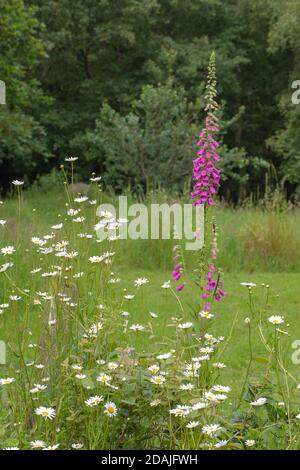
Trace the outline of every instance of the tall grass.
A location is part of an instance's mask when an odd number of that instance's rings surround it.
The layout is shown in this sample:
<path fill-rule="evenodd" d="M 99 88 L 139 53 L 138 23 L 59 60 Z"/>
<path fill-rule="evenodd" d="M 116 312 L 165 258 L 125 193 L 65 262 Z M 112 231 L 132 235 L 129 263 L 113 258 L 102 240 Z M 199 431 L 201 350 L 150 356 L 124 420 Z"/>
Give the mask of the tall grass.
<path fill-rule="evenodd" d="M 271 316 L 269 285 L 247 286 L 248 294 L 247 317 L 244 330 L 248 364 L 240 388 L 234 392 L 231 385 L 223 381 L 224 355 L 232 335 L 225 341 L 215 327 L 219 314 L 218 305 L 213 304 L 213 311 L 199 311 L 199 288 L 189 290 L 189 284 L 181 297 L 170 285 L 161 285 L 160 279 L 139 278 L 125 286 L 119 276 L 122 270 L 133 271 L 136 266 L 158 268 L 169 264 L 172 241 L 123 241 L 108 239 L 99 243 L 93 231 L 97 205 L 105 201 L 115 201 L 115 195 L 103 195 L 97 185 L 93 192 L 93 202 L 85 199 L 74 200 L 66 185 L 66 200 L 59 194 L 24 194 L 6 202 L 1 209 L 2 230 L 1 235 L 1 275 L 0 330 L 7 344 L 8 362 L 1 371 L 0 384 L 2 405 L 0 419 L 3 426 L 3 447 L 60 449 L 119 449 L 138 448 L 187 449 L 295 448 L 299 448 L 297 380 L 285 365 L 289 341 L 285 318 L 281 315 Z M 242 257 L 249 270 L 253 269 L 253 239 L 261 251 L 261 266 L 275 269 L 268 257 L 276 256 L 276 267 L 283 268 L 284 246 L 290 239 L 287 227 L 292 228 L 297 213 L 279 214 L 251 209 L 234 211 L 220 207 L 216 211 L 224 234 L 222 238 L 223 266 L 239 269 Z M 254 382 L 251 377 L 255 360 L 254 337 L 260 341 L 265 356 L 260 358 L 263 368 L 262 377 Z M 153 298 L 165 297 L 165 310 L 158 314 L 153 311 Z M 255 222 L 266 222 L 263 235 L 249 227 Z M 187 253 L 193 269 L 196 265 L 194 253 Z M 286 257 L 291 269 L 297 269 L 293 257 Z M 156 196 L 151 195 L 144 201 L 149 205 Z M 164 324 L 158 321 L 159 315 L 165 319 Z M 170 196 L 160 194 L 160 201 Z M 152 284 L 152 290 L 147 296 L 147 288 Z"/>
<path fill-rule="evenodd" d="M 218 221 L 220 235 L 219 240 L 220 253 L 219 258 L 223 269 L 229 272 L 241 271 L 246 272 L 300 272 L 300 211 L 298 207 L 292 207 L 275 203 L 269 199 L 262 205 L 250 205 L 234 208 L 220 205 L 213 209 Z M 174 244 L 173 240 L 128 240 L 120 241 L 120 248 L 118 254 L 118 261 L 124 268 L 159 269 L 168 270 L 172 263 L 172 248 Z M 64 203 L 64 196 L 62 192 L 51 192 L 44 193 L 35 189 L 26 193 L 26 198 L 22 206 L 24 225 L 22 229 L 24 238 L 29 238 L 30 232 L 36 228 L 47 227 L 49 220 L 55 221 L 55 213 L 60 210 Z M 128 205 L 138 202 L 144 203 L 150 210 L 150 203 L 161 204 L 165 202 L 172 204 L 176 202 L 182 204 L 188 201 L 187 197 L 173 196 L 160 191 L 148 195 L 138 200 L 127 191 Z M 15 232 L 17 225 L 17 216 L 12 216 L 18 203 L 16 199 L 7 200 L 2 212 L 8 220 L 8 231 Z M 101 195 L 101 203 L 111 203 L 118 209 L 118 196 L 111 193 Z M 186 257 L 189 265 L 193 267 L 195 260 L 194 252 L 186 252 Z"/>

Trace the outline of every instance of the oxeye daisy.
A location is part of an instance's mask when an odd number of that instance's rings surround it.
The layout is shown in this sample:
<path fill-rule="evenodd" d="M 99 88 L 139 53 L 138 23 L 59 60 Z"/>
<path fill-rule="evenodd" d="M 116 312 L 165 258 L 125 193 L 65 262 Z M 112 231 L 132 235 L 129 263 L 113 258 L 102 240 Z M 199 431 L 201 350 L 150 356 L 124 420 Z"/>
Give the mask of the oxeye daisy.
<path fill-rule="evenodd" d="M 219 424 L 208 424 L 202 427 L 202 431 L 205 435 L 212 436 L 220 432 L 222 429 Z"/>
<path fill-rule="evenodd" d="M 199 421 L 190 421 L 186 426 L 187 428 L 191 429 L 199 426 L 200 422 L 199 424 Z"/>
<path fill-rule="evenodd" d="M 160 368 L 158 365 L 155 364 L 150 366 L 149 365 L 148 370 L 152 373 L 157 374 L 159 372 Z"/>
<path fill-rule="evenodd" d="M 211 392 L 205 392 L 204 397 L 207 401 L 211 402 L 215 402 L 218 401 L 217 396 L 217 395 Z"/>
<path fill-rule="evenodd" d="M 267 403 L 267 398 L 263 397 L 261 397 L 256 400 L 252 402 L 251 403 L 252 406 L 261 406 Z"/>
<path fill-rule="evenodd" d="M 200 348 L 200 352 L 204 354 L 210 354 L 214 352 L 214 349 L 211 347 L 202 347 L 204 348 Z"/>
<path fill-rule="evenodd" d="M 99 182 L 101 180 L 101 176 L 97 177 L 93 176 L 95 177 L 91 177 L 90 180 L 92 182 Z"/>
<path fill-rule="evenodd" d="M 178 328 L 183 330 L 191 328 L 193 325 L 193 323 L 191 322 L 188 322 L 184 323 L 178 324 Z"/>
<path fill-rule="evenodd" d="M 104 407 L 104 412 L 107 416 L 111 417 L 115 417 L 117 415 L 118 411 L 116 404 L 113 402 L 107 402 Z"/>
<path fill-rule="evenodd" d="M 78 197 L 73 200 L 78 203 L 86 202 L 88 199 L 88 197 L 84 196 L 80 197 Z"/>
<path fill-rule="evenodd" d="M 75 377 L 76 378 L 79 380 L 84 380 L 87 376 L 88 375 L 82 374 L 76 374 Z"/>
<path fill-rule="evenodd" d="M 208 404 L 203 402 L 197 402 L 199 403 L 195 403 L 192 407 L 192 410 L 195 411 L 203 409 L 208 407 Z"/>
<path fill-rule="evenodd" d="M 213 363 L 213 367 L 220 369 L 226 368 L 227 366 L 223 363 L 219 362 L 217 363 Z"/>
<path fill-rule="evenodd" d="M 158 315 L 154 312 L 149 312 L 150 316 L 153 318 L 158 318 Z"/>
<path fill-rule="evenodd" d="M 6 271 L 10 268 L 13 267 L 13 263 L 6 263 L 2 265 L 1 264 L 0 271 L 1 273 Z"/>
<path fill-rule="evenodd" d="M 13 378 L 0 378 L 0 385 L 7 385 L 11 384 L 16 380 Z"/>
<path fill-rule="evenodd" d="M 134 331 L 142 331 L 146 328 L 142 325 L 138 324 L 134 324 L 130 326 L 130 329 Z"/>
<path fill-rule="evenodd" d="M 31 441 L 30 444 L 31 448 L 34 449 L 41 449 L 45 447 L 46 447 L 46 443 L 42 440 L 34 440 L 36 441 Z"/>
<path fill-rule="evenodd" d="M 215 444 L 214 445 L 215 448 L 221 448 L 227 445 L 228 443 L 228 441 L 226 440 L 222 440 L 220 441 Z"/>
<path fill-rule="evenodd" d="M 15 248 L 12 246 L 8 246 L 1 248 L 1 253 L 5 256 L 13 254 L 15 252 Z"/>
<path fill-rule="evenodd" d="M 166 381 L 165 377 L 164 377 L 161 375 L 156 375 L 158 376 L 154 376 L 149 380 L 153 383 L 157 385 L 162 385 Z"/>
<path fill-rule="evenodd" d="M 112 371 L 117 369 L 119 366 L 119 364 L 115 362 L 108 362 L 107 367 L 108 369 Z"/>
<path fill-rule="evenodd" d="M 123 297 L 127 300 L 131 300 L 134 299 L 135 296 L 131 294 L 127 294 Z"/>
<path fill-rule="evenodd" d="M 206 319 L 210 319 L 214 317 L 214 315 L 207 311 L 201 311 L 200 313 L 199 311 L 199 316 Z"/>
<path fill-rule="evenodd" d="M 273 315 L 268 318 L 268 321 L 274 325 L 276 325 L 284 323 L 284 317 L 277 315 Z"/>
<path fill-rule="evenodd" d="M 161 354 L 157 356 L 157 359 L 161 360 L 165 360 L 170 358 L 172 357 L 172 353 L 170 351 L 169 353 Z"/>
<path fill-rule="evenodd" d="M 173 409 L 169 410 L 169 413 L 175 416 L 180 417 L 187 416 L 192 410 L 192 408 L 187 405 L 177 405 L 177 407 Z"/>
<path fill-rule="evenodd" d="M 215 391 L 220 392 L 227 393 L 231 391 L 231 388 L 228 386 L 218 385 L 214 385 L 212 389 Z"/>
<path fill-rule="evenodd" d="M 49 408 L 42 406 L 37 408 L 36 409 L 35 411 L 36 415 L 44 417 L 46 419 L 47 419 L 51 420 L 55 418 L 56 414 L 56 412 L 54 408 Z"/>
<path fill-rule="evenodd" d="M 189 383 L 187 384 L 182 384 L 180 387 L 181 390 L 191 390 L 195 388 L 195 386 L 193 384 Z"/>
<path fill-rule="evenodd" d="M 166 289 L 172 288 L 171 287 L 171 281 L 168 281 L 164 282 L 161 286 L 161 288 Z"/>
<path fill-rule="evenodd" d="M 106 374 L 100 374 L 96 379 L 98 382 L 106 384 L 110 382 L 112 379 L 112 377 Z"/>
<path fill-rule="evenodd" d="M 140 287 L 145 284 L 149 283 L 149 280 L 146 278 L 139 278 L 135 280 L 134 283 L 135 287 Z"/>
<path fill-rule="evenodd" d="M 245 442 L 246 447 L 253 447 L 256 443 L 256 441 L 251 439 L 247 440 Z"/>
<path fill-rule="evenodd" d="M 56 445 L 52 445 L 44 448 L 43 450 L 49 451 L 53 451 L 58 449 L 60 445 L 61 444 L 54 444 Z"/>
<path fill-rule="evenodd" d="M 73 443 L 71 447 L 76 450 L 81 449 L 83 448 L 83 444 L 81 443 Z"/>
<path fill-rule="evenodd" d="M 158 405 L 162 402 L 158 399 L 154 399 L 154 400 L 150 402 L 150 406 L 153 407 L 159 406 Z"/>
<path fill-rule="evenodd" d="M 17 301 L 21 300 L 21 296 L 14 295 L 10 295 L 9 297 L 11 301 Z"/>
<path fill-rule="evenodd" d="M 89 398 L 85 401 L 85 404 L 90 407 L 94 407 L 96 406 L 104 400 L 103 396 L 96 395 Z"/>

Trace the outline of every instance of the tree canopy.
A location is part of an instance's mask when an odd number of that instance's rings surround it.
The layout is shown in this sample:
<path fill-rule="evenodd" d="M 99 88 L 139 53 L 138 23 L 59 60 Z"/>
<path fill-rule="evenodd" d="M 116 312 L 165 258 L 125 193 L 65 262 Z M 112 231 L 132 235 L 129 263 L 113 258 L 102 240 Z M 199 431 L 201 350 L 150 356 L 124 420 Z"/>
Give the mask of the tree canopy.
<path fill-rule="evenodd" d="M 197 131 L 202 127 L 204 85 L 208 58 L 213 49 L 216 54 L 222 136 L 223 196 L 236 201 L 264 187 L 266 172 L 276 176 L 276 184 L 281 183 L 290 198 L 300 196 L 300 139 L 298 129 L 300 121 L 300 107 L 292 103 L 292 82 L 300 78 L 300 28 L 300 5 L 298 0 L 170 0 L 13 0 L 0 0 L 0 77 L 7 85 L 7 105 L 0 105 L 0 186 L 5 190 L 11 177 L 25 177 L 30 184 L 38 175 L 48 173 L 73 152 L 82 160 L 80 179 L 88 178 L 91 169 L 99 170 L 107 184 L 121 190 L 129 186 L 134 190 L 141 191 L 159 186 L 179 191 L 190 181 L 189 163 L 192 159 Z"/>

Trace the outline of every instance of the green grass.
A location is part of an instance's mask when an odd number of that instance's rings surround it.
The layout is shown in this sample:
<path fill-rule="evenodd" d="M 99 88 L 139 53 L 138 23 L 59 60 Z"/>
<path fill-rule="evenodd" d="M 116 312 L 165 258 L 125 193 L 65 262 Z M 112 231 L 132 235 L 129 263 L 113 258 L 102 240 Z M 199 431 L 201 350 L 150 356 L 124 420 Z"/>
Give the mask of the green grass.
<path fill-rule="evenodd" d="M 220 264 L 224 268 L 226 297 L 216 308 L 217 322 L 217 333 L 227 337 L 233 325 L 232 339 L 224 354 L 224 362 L 230 358 L 231 366 L 227 369 L 231 379 L 240 381 L 242 374 L 236 374 L 236 367 L 241 372 L 246 368 L 248 355 L 247 336 L 244 320 L 250 314 L 245 306 L 248 296 L 246 288 L 239 285 L 243 281 L 269 284 L 273 292 L 279 295 L 273 294 L 272 311 L 287 316 L 294 325 L 290 339 L 300 337 L 300 323 L 297 319 L 300 314 L 300 297 L 299 293 L 300 271 L 299 250 L 294 254 L 294 243 L 299 248 L 298 243 L 300 239 L 299 214 L 295 212 L 272 214 L 254 208 L 233 210 L 226 208 L 219 208 L 215 211 L 220 231 Z M 168 340 L 168 327 L 171 317 L 178 315 L 177 301 L 166 291 L 160 288 L 161 284 L 170 278 L 172 247 L 175 243 L 171 240 L 128 240 L 120 242 L 116 260 L 116 276 L 121 277 L 121 283 L 116 285 L 117 295 L 121 288 L 130 288 L 137 277 L 148 277 L 151 285 L 144 287 L 145 295 L 143 299 L 138 299 L 132 304 L 128 303 L 130 309 L 134 305 L 129 321 L 145 323 L 151 321 L 159 325 L 158 345 Z M 21 237 L 26 246 L 30 246 L 30 238 L 33 234 L 39 236 L 49 232 L 49 225 L 57 223 L 57 215 L 62 213 L 65 197 L 62 193 L 52 194 L 30 193 L 24 193 L 22 206 Z M 1 210 L 1 217 L 9 219 L 4 240 L 12 242 L 16 236 L 17 214 L 17 199 L 6 200 Z M 27 270 L 31 269 L 31 255 L 22 259 L 23 268 L 18 271 L 18 284 L 27 288 L 28 277 Z M 199 300 L 199 293 L 191 280 L 189 284 L 192 292 L 192 298 L 187 299 L 191 310 L 195 309 Z M 194 252 L 186 252 L 187 262 L 193 264 Z M 159 316 L 157 320 L 152 320 L 148 310 L 158 312 Z M 136 341 L 138 347 L 145 347 L 141 334 Z M 255 237 L 255 227 L 260 229 L 261 237 L 258 241 Z M 284 244 L 290 237 L 295 241 L 291 246 Z M 183 299 L 189 295 L 186 290 L 181 294 Z M 279 226 L 283 229 L 282 233 L 274 232 Z M 111 200 L 108 196 L 104 196 L 103 201 Z M 284 252 L 278 250 L 282 243 Z M 34 329 L 34 323 L 29 326 Z M 2 320 L 0 328 L 4 326 Z"/>
<path fill-rule="evenodd" d="M 292 342 L 296 339 L 300 339 L 300 299 L 299 292 L 300 274 L 296 273 L 230 273 L 225 276 L 225 286 L 227 294 L 224 300 L 218 304 L 214 310 L 216 317 L 216 321 L 211 331 L 216 335 L 221 335 L 228 339 L 229 333 L 231 337 L 221 359 L 229 366 L 225 373 L 229 382 L 235 382 L 238 386 L 243 378 L 243 374 L 246 369 L 249 357 L 249 351 L 247 343 L 247 329 L 245 323 L 245 318 L 250 316 L 248 305 L 248 288 L 241 286 L 239 282 L 252 282 L 257 283 L 257 287 L 253 289 L 253 297 L 257 305 L 262 304 L 267 291 L 260 284 L 270 285 L 269 308 L 270 314 L 284 315 L 293 326 L 289 332 L 290 338 L 290 347 L 289 352 L 291 357 L 293 351 Z M 170 272 L 142 270 L 134 271 L 123 271 L 119 272 L 121 280 L 120 288 L 132 287 L 134 279 L 138 277 L 149 277 L 150 283 L 143 288 L 144 295 L 139 294 L 133 303 L 126 303 L 126 308 L 130 313 L 130 321 L 146 325 L 149 321 L 158 326 L 154 348 L 160 348 L 162 343 L 168 345 L 171 317 L 180 315 L 177 302 L 170 292 L 160 288 L 161 284 L 170 278 Z M 193 294 L 191 299 L 190 290 L 183 291 L 182 297 L 191 307 L 191 313 L 187 312 L 184 321 L 193 320 L 192 309 L 198 306 L 199 298 L 196 287 L 192 285 L 191 290 Z M 254 340 L 254 353 L 259 358 L 265 353 L 257 336 Z M 138 348 L 146 350 L 150 345 L 143 342 L 142 332 L 135 343 Z M 153 320 L 149 314 L 149 309 L 145 308 L 145 304 L 151 307 L 150 310 L 158 314 L 158 318 Z M 299 377 L 300 383 L 300 371 L 294 366 L 294 371 Z M 255 374 L 259 368 L 259 362 L 254 370 Z M 291 360 L 288 364 L 293 368 Z M 265 319 L 269 315 L 265 314 Z"/>
<path fill-rule="evenodd" d="M 252 207 L 234 209 L 220 206 L 211 211 L 216 217 L 219 230 L 219 246 L 220 250 L 219 263 L 226 272 L 300 272 L 300 213 L 298 208 L 275 211 Z M 131 269 L 168 270 L 172 264 L 172 248 L 175 243 L 171 240 L 127 240 L 121 242 L 118 263 L 125 269 Z M 65 195 L 60 191 L 47 193 L 35 191 L 24 192 L 24 200 L 22 206 L 22 237 L 28 240 L 33 230 L 37 233 L 47 232 L 50 223 L 57 223 L 57 215 L 62 212 L 65 201 Z M 10 239 L 14 239 L 17 222 L 17 204 L 16 199 L 6 200 L 4 207 L 0 208 L 0 216 L 8 219 L 8 225 L 7 232 Z M 143 201 L 148 207 L 151 202 L 161 203 L 166 202 L 186 202 L 185 198 L 177 200 L 162 193 L 157 193 L 146 197 Z M 104 194 L 100 197 L 103 203 L 112 203 L 118 208 L 118 200 L 116 196 Z M 193 264 L 194 252 L 185 252 L 187 262 Z M 129 204 L 136 202 L 132 196 L 128 195 Z"/>
<path fill-rule="evenodd" d="M 8 366 L 0 366 L 0 376 L 5 376 L 20 363 L 19 349 L 24 351 L 24 361 L 29 362 L 34 359 L 34 350 L 27 347 L 29 342 L 42 344 L 49 312 L 49 302 L 36 307 L 33 302 L 38 291 L 65 292 L 69 295 L 78 295 L 78 304 L 76 316 L 66 319 L 61 307 L 58 339 L 59 343 L 52 345 L 57 356 L 49 359 L 54 362 L 56 368 L 61 366 L 60 360 L 76 361 L 79 349 L 87 358 L 92 350 L 82 345 L 79 337 L 73 349 L 73 334 L 77 334 L 78 318 L 80 325 L 89 325 L 99 317 L 97 306 L 101 300 L 106 306 L 105 320 L 109 330 L 109 342 L 106 338 L 105 346 L 99 345 L 102 354 L 108 344 L 107 355 L 132 346 L 142 361 L 150 355 L 167 352 L 174 348 L 174 317 L 183 322 L 192 321 L 195 326 L 193 339 L 196 339 L 201 294 L 194 280 L 197 257 L 193 252 L 186 252 L 187 272 L 183 275 L 187 285 L 179 296 L 183 306 L 183 310 L 170 289 L 162 289 L 161 285 L 171 277 L 173 240 L 127 240 L 118 242 L 113 266 L 100 269 L 92 266 L 87 259 L 105 249 L 94 240 L 90 243 L 78 239 L 74 224 L 66 222 L 63 194 L 24 193 L 19 218 L 17 199 L 7 200 L 0 208 L 0 218 L 8 221 L 0 236 L 1 246 L 12 244 L 18 249 L 13 256 L 15 266 L 5 274 L 1 274 L 0 303 L 7 302 L 9 295 L 21 293 L 22 299 L 0 317 L 0 339 L 4 339 L 8 346 Z M 288 334 L 284 336 L 284 354 L 288 370 L 300 381 L 299 366 L 292 363 L 293 341 L 300 339 L 300 297 L 299 293 L 300 275 L 300 239 L 299 216 L 297 210 L 285 212 L 273 212 L 253 208 L 233 209 L 219 207 L 213 210 L 219 225 L 220 263 L 224 270 L 226 297 L 212 308 L 216 321 L 207 324 L 207 331 L 216 337 L 222 336 L 226 337 L 214 360 L 226 363 L 227 367 L 222 373 L 219 383 L 231 385 L 232 389 L 230 397 L 235 407 L 239 400 L 248 369 L 250 353 L 249 348 L 248 327 L 244 319 L 251 316 L 249 305 L 249 288 L 240 285 L 241 282 L 253 282 L 258 285 L 252 289 L 252 303 L 255 307 L 257 324 L 259 316 L 268 341 L 272 339 L 274 328 L 267 321 L 268 315 L 282 315 L 291 326 L 283 325 Z M 41 256 L 31 242 L 31 236 L 43 236 L 50 233 L 49 226 L 63 221 L 68 228 L 68 233 L 59 232 L 55 240 L 69 239 L 71 247 L 76 246 L 80 254 L 76 259 L 61 263 L 66 274 L 68 264 L 72 265 L 71 272 L 86 271 L 87 277 L 77 285 L 72 276 L 66 281 L 29 275 L 30 270 L 44 264 L 43 271 L 50 271 L 61 261 L 54 257 Z M 271 360 L 256 329 L 252 336 L 252 359 L 248 382 L 263 390 L 274 381 L 274 373 L 270 374 Z M 77 400 L 76 394 L 67 381 L 65 386 L 66 402 L 61 413 L 69 414 L 69 401 Z M 94 219 L 92 208 L 87 205 L 85 210 L 86 224 L 82 229 L 91 232 Z M 149 283 L 138 289 L 134 286 L 134 280 L 140 277 L 149 278 Z M 133 332 L 128 327 L 133 324 L 145 325 L 146 331 Z M 136 294 L 134 300 L 124 300 L 124 292 Z M 110 276 L 121 279 L 117 284 L 106 284 Z M 114 196 L 102 195 L 102 201 L 114 201 Z M 281 396 L 277 389 L 272 398 L 279 400 Z M 75 330 L 64 332 L 65 323 Z M 188 351 L 189 341 L 183 340 L 184 347 Z M 126 318 L 120 314 L 124 310 L 130 313 Z M 26 296 L 26 289 L 30 290 L 29 302 Z M 147 205 L 153 200 L 153 195 L 147 199 Z M 71 356 L 66 358 L 64 351 L 69 351 Z M 225 408 L 229 412 L 231 406 L 226 403 Z M 151 316 L 149 312 L 154 312 L 158 318 Z M 9 259 L 2 257 L 1 264 Z"/>

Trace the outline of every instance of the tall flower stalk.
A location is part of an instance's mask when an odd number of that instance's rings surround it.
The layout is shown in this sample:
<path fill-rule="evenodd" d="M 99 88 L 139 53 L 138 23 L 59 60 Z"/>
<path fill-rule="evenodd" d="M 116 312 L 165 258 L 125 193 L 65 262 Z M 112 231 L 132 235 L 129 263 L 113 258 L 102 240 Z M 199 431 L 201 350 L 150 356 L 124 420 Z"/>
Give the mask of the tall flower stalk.
<path fill-rule="evenodd" d="M 215 56 L 214 51 L 210 57 L 208 68 L 208 72 L 205 99 L 206 104 L 205 109 L 206 115 L 204 127 L 199 134 L 197 157 L 193 162 L 193 177 L 194 185 L 191 197 L 195 207 L 204 206 L 204 230 L 207 231 L 207 208 L 215 204 L 215 197 L 220 186 L 220 171 L 215 165 L 220 159 L 218 152 L 219 143 L 216 139 L 216 135 L 219 131 L 218 118 L 216 114 L 218 107 L 217 101 Z M 225 294 L 223 287 L 222 271 L 216 267 L 216 263 L 218 254 L 217 226 L 214 217 L 211 224 L 212 230 L 211 252 L 205 261 L 204 266 L 204 286 L 202 286 L 202 298 L 205 303 L 204 310 L 210 310 L 212 301 L 220 301 Z"/>
<path fill-rule="evenodd" d="M 204 126 L 199 135 L 197 157 L 193 162 L 193 177 L 194 185 L 191 197 L 195 207 L 204 206 L 204 213 L 206 216 L 207 206 L 211 206 L 215 203 L 214 198 L 217 193 L 220 186 L 220 171 L 215 165 L 220 159 L 217 150 L 219 146 L 215 136 L 219 131 L 218 119 L 216 113 L 218 109 L 216 85 L 216 79 L 215 56 L 214 51 L 210 56 L 207 79 L 205 98 L 206 103 L 205 108 L 206 116 Z M 206 302 L 204 306 L 205 310 L 210 310 L 211 306 L 207 300 L 211 295 L 213 300 L 220 301 L 225 294 L 223 290 L 223 283 L 221 271 L 217 269 L 215 264 L 218 252 L 217 237 L 217 227 L 213 220 L 212 227 L 213 237 L 212 241 L 210 261 L 207 265 L 207 258 L 204 263 L 206 266 L 206 285 L 201 289 L 203 290 L 202 297 Z M 183 263 L 178 261 L 178 253 L 173 257 L 174 263 L 174 267 L 172 273 L 173 280 L 178 283 L 181 279 L 183 274 Z M 186 284 L 181 282 L 176 288 L 177 292 L 181 291 Z M 206 225 L 206 217 L 204 217 L 204 225 Z"/>
<path fill-rule="evenodd" d="M 207 114 L 205 120 L 205 126 L 201 131 L 199 136 L 197 157 L 194 161 L 193 180 L 195 182 L 192 194 L 192 199 L 196 207 L 203 204 L 214 205 L 214 196 L 217 192 L 220 185 L 220 170 L 215 166 L 215 162 L 219 162 L 219 156 L 217 152 L 219 145 L 215 138 L 215 134 L 219 132 L 218 120 L 216 113 L 218 106 L 216 99 L 217 94 L 216 87 L 215 54 L 212 53 L 209 61 L 205 100 L 206 102 L 205 111 Z"/>

